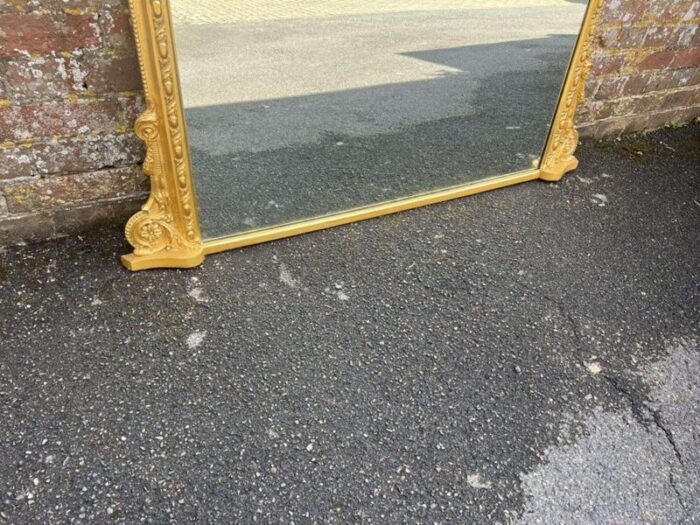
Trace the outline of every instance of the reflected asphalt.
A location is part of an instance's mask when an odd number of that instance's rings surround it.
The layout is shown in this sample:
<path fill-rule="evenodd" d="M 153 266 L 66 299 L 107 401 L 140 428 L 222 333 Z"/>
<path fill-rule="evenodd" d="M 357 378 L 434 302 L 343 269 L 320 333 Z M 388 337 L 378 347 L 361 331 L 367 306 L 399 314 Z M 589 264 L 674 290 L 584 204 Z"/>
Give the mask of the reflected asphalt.
<path fill-rule="evenodd" d="M 458 10 L 248 23 L 183 26 L 177 28 L 177 44 L 204 234 L 213 237 L 383 201 L 501 173 L 526 169 L 540 152 L 584 6 L 569 3 L 563 7 L 544 7 Z"/>

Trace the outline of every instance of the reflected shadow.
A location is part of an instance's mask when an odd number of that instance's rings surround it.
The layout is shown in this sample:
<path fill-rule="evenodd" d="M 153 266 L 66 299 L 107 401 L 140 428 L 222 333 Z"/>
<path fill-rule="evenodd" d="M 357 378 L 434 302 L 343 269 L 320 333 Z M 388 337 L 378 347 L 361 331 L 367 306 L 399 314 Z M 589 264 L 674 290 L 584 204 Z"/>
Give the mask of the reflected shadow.
<path fill-rule="evenodd" d="M 572 35 L 554 35 L 544 38 L 407 53 L 406 57 L 440 64 L 450 68 L 438 77 L 425 80 L 268 101 L 239 103 L 186 109 L 186 113 L 203 234 L 207 238 L 225 236 L 406 197 L 488 177 L 528 169 L 542 150 L 576 37 Z"/>

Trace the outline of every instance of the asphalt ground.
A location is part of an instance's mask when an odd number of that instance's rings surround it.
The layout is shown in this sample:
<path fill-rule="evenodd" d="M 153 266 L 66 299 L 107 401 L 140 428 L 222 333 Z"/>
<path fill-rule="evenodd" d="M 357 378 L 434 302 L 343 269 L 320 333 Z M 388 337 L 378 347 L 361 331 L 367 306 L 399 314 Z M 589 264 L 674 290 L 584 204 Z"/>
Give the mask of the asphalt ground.
<path fill-rule="evenodd" d="M 197 194 L 205 237 L 211 238 L 254 230 L 405 197 L 483 178 L 527 169 L 540 156 L 585 8 L 581 3 L 507 1 L 498 8 L 472 8 L 299 19 L 176 26 L 175 34 Z M 485 3 L 464 1 L 462 5 L 481 5 Z"/>
<path fill-rule="evenodd" d="M 580 150 L 581 169 L 556 184 L 533 182 L 414 211 L 213 256 L 196 270 L 128 273 L 116 258 L 127 250 L 120 230 L 100 230 L 85 236 L 2 250 L 0 262 L 0 520 L 9 523 L 521 523 L 697 523 L 700 519 L 699 327 L 700 313 L 700 127 L 696 125 L 610 143 L 586 142 Z"/>

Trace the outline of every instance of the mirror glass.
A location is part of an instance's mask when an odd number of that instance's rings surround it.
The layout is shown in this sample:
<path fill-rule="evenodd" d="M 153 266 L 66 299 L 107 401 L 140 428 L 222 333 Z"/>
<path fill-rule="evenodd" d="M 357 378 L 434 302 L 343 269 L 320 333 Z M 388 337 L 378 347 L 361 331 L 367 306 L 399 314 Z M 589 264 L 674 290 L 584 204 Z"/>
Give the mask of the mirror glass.
<path fill-rule="evenodd" d="M 574 45 L 585 14 L 587 0 L 300 0 L 295 2 L 262 0 L 171 0 L 178 64 L 203 238 L 224 237 L 418 195 L 495 176 L 531 169 L 541 155 Z"/>

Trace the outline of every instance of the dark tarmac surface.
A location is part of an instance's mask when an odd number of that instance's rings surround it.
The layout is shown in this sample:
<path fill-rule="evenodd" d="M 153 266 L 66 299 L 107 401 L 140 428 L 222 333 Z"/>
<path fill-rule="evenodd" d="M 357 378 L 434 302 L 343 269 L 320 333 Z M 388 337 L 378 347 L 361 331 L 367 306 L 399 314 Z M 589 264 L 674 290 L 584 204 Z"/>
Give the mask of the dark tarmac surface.
<path fill-rule="evenodd" d="M 210 257 L 199 270 L 128 273 L 116 261 L 126 248 L 117 229 L 38 245 L 5 249 L 0 256 L 0 523 L 424 523 L 698 523 L 699 515 L 700 432 L 699 355 L 700 285 L 700 127 L 694 126 L 614 143 L 587 143 L 580 149 L 581 168 L 557 184 L 535 182 L 406 213 Z"/>

